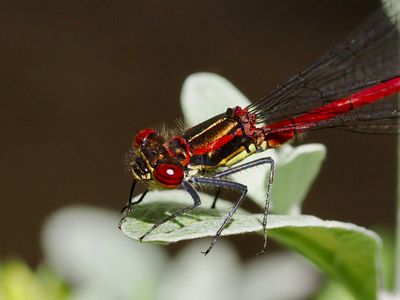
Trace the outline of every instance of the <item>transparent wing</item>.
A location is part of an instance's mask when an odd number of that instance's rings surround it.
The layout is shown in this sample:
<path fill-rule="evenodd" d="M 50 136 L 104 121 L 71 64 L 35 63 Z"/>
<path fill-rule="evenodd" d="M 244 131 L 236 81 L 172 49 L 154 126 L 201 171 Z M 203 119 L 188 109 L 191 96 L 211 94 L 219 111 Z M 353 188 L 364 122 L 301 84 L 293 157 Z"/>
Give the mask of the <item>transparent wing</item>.
<path fill-rule="evenodd" d="M 399 63 L 400 59 L 399 36 L 400 12 L 397 10 L 388 15 L 380 8 L 342 43 L 327 53 L 314 64 L 302 72 L 293 77 L 258 101 L 248 106 L 249 111 L 256 114 L 258 123 L 264 122 L 268 124 L 274 123 L 306 113 L 336 100 L 342 98 L 400 75 Z M 334 127 L 363 132 L 388 133 L 398 131 L 397 114 L 399 106 L 394 96 L 391 100 L 382 100 L 358 110 L 353 111 L 345 116 L 339 117 L 308 126 L 307 130 L 316 129 L 324 127 Z M 288 126 L 285 131 L 306 127 L 304 123 L 293 126 Z"/>

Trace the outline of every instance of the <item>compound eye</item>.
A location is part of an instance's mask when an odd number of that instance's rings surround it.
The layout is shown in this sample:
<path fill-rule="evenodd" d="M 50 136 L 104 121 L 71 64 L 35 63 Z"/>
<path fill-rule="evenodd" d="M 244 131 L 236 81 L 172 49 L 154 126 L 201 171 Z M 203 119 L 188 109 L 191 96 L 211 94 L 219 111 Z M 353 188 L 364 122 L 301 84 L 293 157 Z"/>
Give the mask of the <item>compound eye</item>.
<path fill-rule="evenodd" d="M 155 179 L 163 185 L 163 186 L 171 188 L 178 186 L 182 181 L 184 177 L 184 173 L 182 168 L 178 166 L 170 164 L 162 164 L 158 166 L 157 166 L 154 171 L 154 175 Z"/>
<path fill-rule="evenodd" d="M 139 148 L 142 144 L 145 139 L 149 137 L 148 136 L 157 132 L 150 128 L 147 128 L 142 130 L 135 136 L 134 141 L 134 147 Z"/>

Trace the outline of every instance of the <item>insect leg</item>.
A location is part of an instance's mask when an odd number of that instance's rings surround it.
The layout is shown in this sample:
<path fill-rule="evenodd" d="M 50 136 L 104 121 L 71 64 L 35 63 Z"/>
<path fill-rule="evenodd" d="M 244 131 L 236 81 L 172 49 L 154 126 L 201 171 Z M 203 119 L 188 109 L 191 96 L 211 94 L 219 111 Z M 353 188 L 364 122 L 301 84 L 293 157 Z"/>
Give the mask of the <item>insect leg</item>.
<path fill-rule="evenodd" d="M 167 217 L 161 221 L 153 225 L 144 235 L 140 237 L 140 241 L 141 241 L 150 233 L 155 229 L 166 222 L 179 216 L 187 212 L 192 210 L 201 204 L 200 198 L 198 194 L 190 184 L 189 182 L 185 181 L 183 181 L 181 185 L 182 185 L 183 189 L 187 191 L 192 198 L 194 202 L 194 204 L 177 211 Z"/>
<path fill-rule="evenodd" d="M 270 165 L 270 170 L 268 178 L 266 198 L 264 208 L 263 224 L 264 238 L 264 242 L 263 249 L 257 254 L 260 255 L 264 253 L 267 245 L 267 221 L 269 208 L 271 199 L 272 187 L 275 171 L 275 163 L 272 157 L 266 157 L 249 162 L 226 170 L 215 174 L 212 178 L 219 178 L 231 175 L 233 174 L 259 165 L 268 164 Z"/>
<path fill-rule="evenodd" d="M 219 178 L 228 176 L 241 171 L 261 165 L 265 164 L 269 164 L 271 165 L 271 169 L 274 169 L 275 165 L 274 161 L 272 157 L 264 157 L 266 158 L 262 158 L 252 161 L 233 167 L 230 168 L 220 172 L 215 173 L 212 177 L 215 178 Z"/>
<path fill-rule="evenodd" d="M 135 180 L 133 180 L 130 191 L 127 203 L 124 206 L 121 210 L 120 212 L 123 213 L 131 204 L 134 191 L 136 184 L 137 181 Z"/>
<path fill-rule="evenodd" d="M 201 184 L 208 185 L 221 188 L 237 190 L 241 193 L 239 198 L 227 216 L 218 230 L 213 240 L 210 245 L 206 250 L 202 252 L 205 256 L 209 253 L 214 245 L 217 241 L 221 233 L 236 211 L 243 201 L 247 192 L 247 188 L 245 185 L 238 183 L 222 179 L 211 177 L 199 177 L 197 178 L 195 177 L 191 179 L 195 183 Z"/>
<path fill-rule="evenodd" d="M 218 188 L 216 193 L 212 204 L 211 207 L 213 210 L 216 206 L 216 203 L 220 194 L 221 190 L 221 188 Z"/>
<path fill-rule="evenodd" d="M 132 212 L 132 210 L 133 206 L 141 202 L 144 198 L 149 190 L 148 189 L 143 192 L 140 198 L 136 201 L 132 202 L 132 198 L 135 185 L 135 180 L 132 185 L 129 197 L 129 200 L 127 205 L 125 205 L 121 212 L 123 212 L 123 215 L 118 225 L 119 229 L 121 229 L 121 226 L 126 217 Z"/>

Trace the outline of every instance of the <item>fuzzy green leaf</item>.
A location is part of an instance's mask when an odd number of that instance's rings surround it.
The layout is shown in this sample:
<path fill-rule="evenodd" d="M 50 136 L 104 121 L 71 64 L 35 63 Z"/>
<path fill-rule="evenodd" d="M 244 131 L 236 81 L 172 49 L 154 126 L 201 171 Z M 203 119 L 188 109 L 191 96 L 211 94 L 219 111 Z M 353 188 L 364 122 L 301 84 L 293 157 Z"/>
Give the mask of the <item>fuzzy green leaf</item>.
<path fill-rule="evenodd" d="M 284 214 L 292 212 L 297 207 L 301 207 L 302 203 L 305 198 L 310 187 L 320 170 L 323 161 L 326 155 L 326 149 L 324 145 L 320 144 L 306 144 L 294 148 L 293 151 L 285 156 L 281 156 L 277 163 L 277 168 L 275 180 L 272 193 L 273 212 L 277 214 Z"/>
<path fill-rule="evenodd" d="M 205 73 L 196 73 L 189 76 L 185 81 L 182 88 L 181 97 L 181 105 L 186 124 L 190 126 L 194 126 L 203 121 L 218 114 L 225 112 L 227 108 L 238 106 L 245 107 L 250 104 L 249 100 L 231 83 L 224 78 L 216 74 L 203 72 Z"/>
<path fill-rule="evenodd" d="M 332 278 L 342 283 L 356 296 L 360 299 L 371 300 L 376 299 L 377 287 L 377 254 L 380 242 L 379 238 L 372 232 L 352 224 L 333 221 L 325 221 L 312 216 L 302 215 L 297 216 L 279 215 L 269 215 L 268 227 L 270 237 L 297 251 L 313 262 Z M 168 243 L 197 238 L 214 236 L 232 204 L 219 199 L 218 209 L 210 209 L 213 197 L 201 193 L 202 206 L 193 211 L 166 223 L 155 230 L 143 240 L 144 242 L 163 243 Z M 173 191 L 155 192 L 150 193 L 145 203 L 137 206 L 131 216 L 126 219 L 122 227 L 123 232 L 133 239 L 137 240 L 157 222 L 179 209 L 191 204 L 190 198 L 181 191 L 171 190 Z M 262 214 L 250 214 L 239 210 L 234 216 L 233 220 L 225 229 L 221 235 L 229 235 L 253 232 L 262 232 Z"/>

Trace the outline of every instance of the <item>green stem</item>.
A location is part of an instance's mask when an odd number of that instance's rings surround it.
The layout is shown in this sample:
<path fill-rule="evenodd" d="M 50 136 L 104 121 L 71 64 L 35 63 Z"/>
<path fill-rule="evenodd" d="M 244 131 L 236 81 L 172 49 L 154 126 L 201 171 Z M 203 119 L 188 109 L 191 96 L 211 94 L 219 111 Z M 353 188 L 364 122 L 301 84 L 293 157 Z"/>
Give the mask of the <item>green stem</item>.
<path fill-rule="evenodd" d="M 395 290 L 394 292 L 400 295 L 400 183 L 399 185 L 400 177 L 400 138 L 398 138 L 397 149 L 398 162 L 397 167 L 397 197 L 396 218 L 396 233 L 395 237 L 396 241 L 395 260 L 395 275 L 394 273 L 395 279 L 394 277 L 395 283 Z M 399 100 L 400 102 L 400 97 Z"/>
<path fill-rule="evenodd" d="M 395 259 L 394 282 L 394 293 L 400 296 L 400 138 L 398 138 L 397 147 L 397 192 L 396 215 L 396 227 L 395 240 L 396 244 L 395 255 Z M 397 0 L 381 0 L 384 10 L 390 15 L 391 15 L 400 9 L 400 2 Z M 396 21 L 398 22 L 399 18 L 395 17 Z M 398 101 L 400 104 L 400 97 L 398 97 Z M 397 30 L 400 30 L 399 26 Z M 396 62 L 399 63 L 399 61 Z"/>

